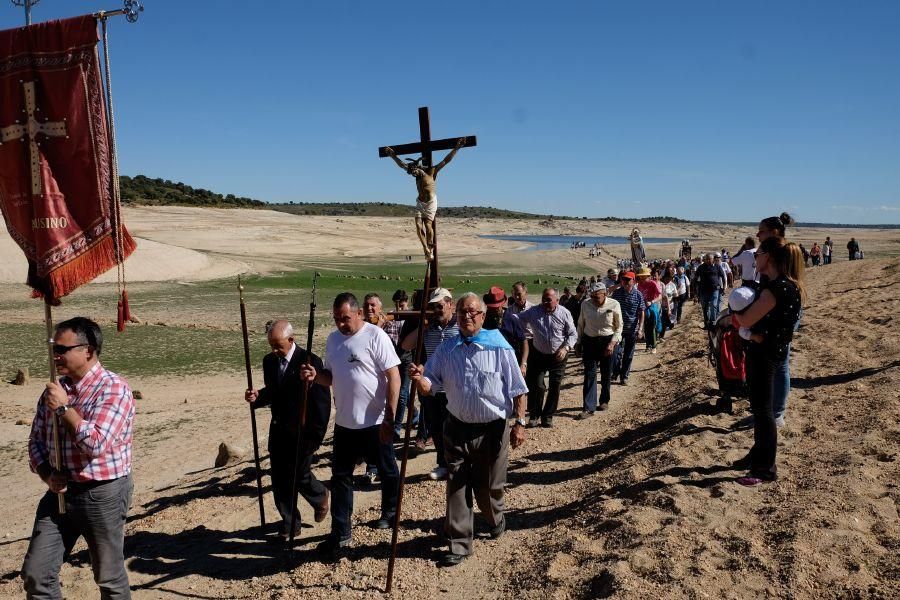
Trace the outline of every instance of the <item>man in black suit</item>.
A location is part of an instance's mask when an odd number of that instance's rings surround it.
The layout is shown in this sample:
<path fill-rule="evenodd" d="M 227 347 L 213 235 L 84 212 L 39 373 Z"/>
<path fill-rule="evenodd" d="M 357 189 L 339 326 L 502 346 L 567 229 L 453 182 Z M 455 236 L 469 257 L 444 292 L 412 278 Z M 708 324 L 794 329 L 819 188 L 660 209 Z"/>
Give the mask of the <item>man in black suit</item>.
<path fill-rule="evenodd" d="M 274 500 L 282 519 L 281 535 L 289 538 L 292 513 L 296 511 L 297 498 L 291 496 L 295 471 L 298 491 L 313 508 L 316 523 L 323 521 L 329 513 L 329 491 L 311 472 L 312 457 L 324 438 L 331 412 L 331 397 L 328 389 L 315 383 L 310 385 L 306 416 L 306 424 L 300 443 L 299 460 L 295 460 L 298 429 L 300 425 L 300 410 L 304 384 L 299 376 L 300 368 L 306 361 L 306 351 L 295 344 L 292 325 L 284 319 L 272 323 L 268 332 L 268 342 L 273 351 L 263 358 L 263 366 L 265 387 L 260 390 L 246 390 L 245 399 L 255 407 L 270 406 L 272 415 L 268 444 L 271 466 L 271 476 Z M 317 369 L 323 369 L 322 360 L 312 353 L 310 363 Z M 296 522 L 299 528 L 299 513 Z"/>

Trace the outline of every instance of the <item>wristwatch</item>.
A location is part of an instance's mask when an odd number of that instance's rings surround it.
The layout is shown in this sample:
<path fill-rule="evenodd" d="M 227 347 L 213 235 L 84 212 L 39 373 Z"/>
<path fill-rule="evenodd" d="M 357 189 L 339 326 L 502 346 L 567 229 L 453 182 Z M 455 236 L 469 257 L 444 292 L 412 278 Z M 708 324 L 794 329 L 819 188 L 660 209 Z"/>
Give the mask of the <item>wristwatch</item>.
<path fill-rule="evenodd" d="M 514 424 L 515 425 L 519 425 L 523 427 L 527 426 L 526 425 L 526 420 L 522 418 L 516 418 Z"/>
<path fill-rule="evenodd" d="M 55 414 L 59 417 L 63 417 L 65 413 L 69 408 L 69 406 L 67 405 L 63 405 L 55 409 Z"/>

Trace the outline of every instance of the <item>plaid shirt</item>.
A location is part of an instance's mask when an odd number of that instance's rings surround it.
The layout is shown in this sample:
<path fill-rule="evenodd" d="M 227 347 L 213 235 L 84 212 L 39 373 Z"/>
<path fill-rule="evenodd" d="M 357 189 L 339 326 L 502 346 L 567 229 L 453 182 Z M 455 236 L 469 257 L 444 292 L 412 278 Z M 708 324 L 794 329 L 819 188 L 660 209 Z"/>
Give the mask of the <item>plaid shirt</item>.
<path fill-rule="evenodd" d="M 396 320 L 386 321 L 383 326 L 384 330 L 388 335 L 396 348 L 400 343 L 399 336 L 405 320 Z"/>
<path fill-rule="evenodd" d="M 63 467 L 59 469 L 67 474 L 70 480 L 79 482 L 113 480 L 131 473 L 132 435 L 135 409 L 131 391 L 127 383 L 119 376 L 105 369 L 98 363 L 74 386 L 67 377 L 60 378 L 60 383 L 67 392 L 69 406 L 77 411 L 83 419 L 74 435 L 64 426 L 59 427 Z M 42 397 L 38 404 L 30 435 L 28 447 L 31 471 L 37 472 L 37 467 L 42 463 L 52 464 L 51 458 L 54 452 L 52 436 L 52 420 L 55 416 L 45 405 Z"/>

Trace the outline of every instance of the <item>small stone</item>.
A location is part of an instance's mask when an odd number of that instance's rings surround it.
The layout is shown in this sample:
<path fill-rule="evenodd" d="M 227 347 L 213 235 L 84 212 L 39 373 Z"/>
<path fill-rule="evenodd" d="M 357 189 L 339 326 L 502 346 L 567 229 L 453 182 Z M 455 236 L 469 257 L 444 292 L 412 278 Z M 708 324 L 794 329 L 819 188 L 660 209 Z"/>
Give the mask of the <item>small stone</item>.
<path fill-rule="evenodd" d="M 31 425 L 31 420 L 23 419 L 19 419 L 15 421 L 15 425 Z"/>
<path fill-rule="evenodd" d="M 28 383 L 29 379 L 29 368 L 18 369 L 15 378 L 10 382 L 14 385 L 24 385 Z"/>
<path fill-rule="evenodd" d="M 141 391 L 137 390 L 132 390 L 133 399 L 138 400 L 144 399 Z"/>
<path fill-rule="evenodd" d="M 218 454 L 213 465 L 217 468 L 236 462 L 242 458 L 246 453 L 244 449 L 223 442 L 219 444 Z"/>

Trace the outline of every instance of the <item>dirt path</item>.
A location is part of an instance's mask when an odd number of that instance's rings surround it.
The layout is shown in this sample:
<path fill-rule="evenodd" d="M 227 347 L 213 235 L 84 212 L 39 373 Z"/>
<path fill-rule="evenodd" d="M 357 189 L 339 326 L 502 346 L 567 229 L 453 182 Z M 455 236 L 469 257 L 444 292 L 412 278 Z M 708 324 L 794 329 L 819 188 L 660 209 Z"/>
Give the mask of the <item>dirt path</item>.
<path fill-rule="evenodd" d="M 737 415 L 711 414 L 716 388 L 694 306 L 654 356 L 639 351 L 630 387 L 614 386 L 610 410 L 585 421 L 573 420 L 580 410 L 580 367 L 570 364 L 555 428 L 529 430 L 526 444 L 511 454 L 508 497 L 509 531 L 498 540 L 479 539 L 474 556 L 453 570 L 438 570 L 433 561 L 442 548 L 434 532 L 443 514 L 443 484 L 426 479 L 435 457 L 431 451 L 411 461 L 395 583 L 398 597 L 555 598 L 810 598 L 833 597 L 892 598 L 900 596 L 898 497 L 900 342 L 890 328 L 897 314 L 900 261 L 866 261 L 862 264 L 842 263 L 810 272 L 809 302 L 792 361 L 793 385 L 785 427 L 779 430 L 779 482 L 753 489 L 736 486 L 730 464 L 750 448 L 753 432 L 741 423 L 747 403 L 737 402 Z M 138 490 L 127 531 L 127 559 L 135 598 L 319 598 L 378 597 L 386 569 L 389 534 L 362 525 L 378 516 L 378 491 L 357 492 L 353 550 L 336 566 L 320 562 L 313 548 L 327 531 L 327 523 L 304 529 L 301 547 L 291 556 L 259 539 L 252 461 L 221 469 L 209 469 L 218 442 L 225 438 L 250 448 L 245 409 L 222 402 L 240 388 L 240 377 L 194 381 L 210 388 L 188 402 L 196 412 L 176 426 L 181 400 L 163 401 L 138 422 L 146 439 L 154 428 L 174 435 L 136 448 Z M 5 472 L 0 509 L 7 536 L 0 554 L 0 597 L 20 597 L 17 575 L 39 487 L 31 478 Z M 63 571 L 66 598 L 96 598 L 82 545 Z M 328 439 L 316 472 L 328 479 Z"/>

